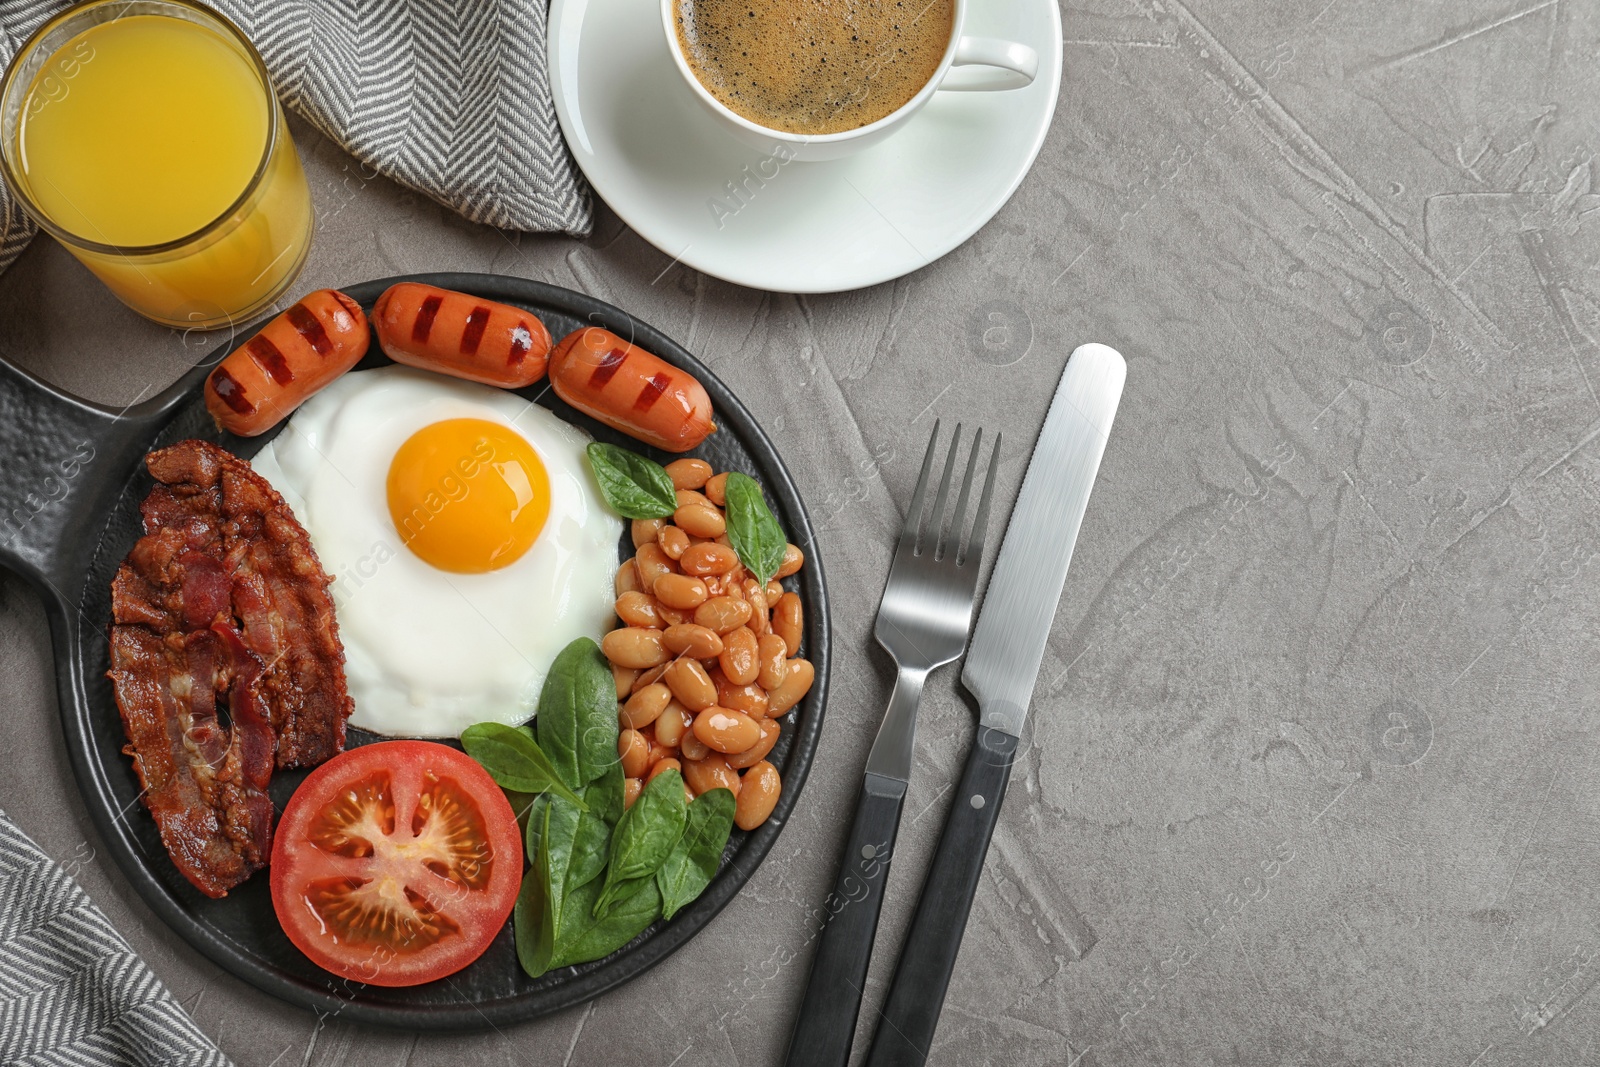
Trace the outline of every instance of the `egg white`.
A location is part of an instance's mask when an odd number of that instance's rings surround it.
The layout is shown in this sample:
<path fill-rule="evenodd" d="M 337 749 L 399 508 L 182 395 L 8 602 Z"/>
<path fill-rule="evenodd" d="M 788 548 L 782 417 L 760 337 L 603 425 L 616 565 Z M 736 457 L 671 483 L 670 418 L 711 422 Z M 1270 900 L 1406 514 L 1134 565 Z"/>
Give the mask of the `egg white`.
<path fill-rule="evenodd" d="M 251 464 L 283 495 L 306 530 L 325 570 L 334 578 L 330 589 L 346 654 L 349 689 L 355 703 L 350 725 L 388 736 L 448 737 L 482 720 L 518 725 L 532 718 L 549 664 L 564 646 L 582 635 L 598 640 L 613 623 L 613 583 L 622 521 L 604 506 L 583 458 L 590 436 L 543 408 L 502 390 L 396 366 L 346 374 L 307 401 Z M 406 548 L 390 517 L 385 486 L 391 459 L 408 437 L 431 423 L 471 417 L 501 424 L 520 434 L 536 450 L 549 475 L 551 502 L 547 523 L 527 553 L 508 566 L 482 574 L 454 574 L 436 569 Z"/>

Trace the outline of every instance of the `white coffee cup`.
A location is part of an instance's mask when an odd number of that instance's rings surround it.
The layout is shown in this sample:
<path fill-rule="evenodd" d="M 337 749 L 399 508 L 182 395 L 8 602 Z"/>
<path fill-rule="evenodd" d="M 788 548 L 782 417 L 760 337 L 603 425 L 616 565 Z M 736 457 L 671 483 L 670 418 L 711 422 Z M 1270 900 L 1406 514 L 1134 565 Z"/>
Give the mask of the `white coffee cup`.
<path fill-rule="evenodd" d="M 757 124 L 724 105 L 697 78 L 683 53 L 676 29 L 676 12 L 680 0 L 661 0 L 662 21 L 673 62 L 696 98 L 734 136 L 756 148 L 794 160 L 815 161 L 836 159 L 878 143 L 901 128 L 939 91 L 1003 91 L 1026 87 L 1033 82 L 1039 66 L 1036 50 L 1023 44 L 994 38 L 967 36 L 962 33 L 969 0 L 954 0 L 951 38 L 932 77 L 912 98 L 888 116 L 854 129 L 829 134 L 806 134 L 777 130 Z"/>

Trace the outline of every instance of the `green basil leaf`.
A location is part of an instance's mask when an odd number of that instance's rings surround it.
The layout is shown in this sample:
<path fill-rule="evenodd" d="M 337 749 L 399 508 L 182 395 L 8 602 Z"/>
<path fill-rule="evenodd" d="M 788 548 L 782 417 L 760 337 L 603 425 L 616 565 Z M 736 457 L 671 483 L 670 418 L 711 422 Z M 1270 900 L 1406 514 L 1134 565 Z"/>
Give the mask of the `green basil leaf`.
<path fill-rule="evenodd" d="M 615 683 L 607 663 L 597 644 L 589 638 L 579 638 L 564 648 L 554 660 L 542 688 L 536 724 L 538 743 L 563 781 L 574 790 L 582 789 L 587 783 L 601 777 L 617 759 L 618 722 Z"/>
<path fill-rule="evenodd" d="M 759 485 L 748 476 L 738 472 L 728 474 L 725 487 L 727 537 L 743 565 L 759 583 L 764 584 L 772 579 L 781 565 L 787 544 L 784 531 L 766 504 Z"/>
<path fill-rule="evenodd" d="M 513 912 L 514 942 L 519 962 L 530 977 L 539 978 L 551 968 L 554 949 L 555 924 L 546 889 L 547 878 L 536 859 L 535 865 L 526 872 Z"/>
<path fill-rule="evenodd" d="M 568 786 L 552 762 L 530 735 L 520 729 L 496 722 L 486 722 L 471 725 L 461 735 L 461 743 L 467 754 L 482 765 L 496 783 L 515 792 L 532 794 L 553 792 L 584 808 L 585 804 Z"/>
<path fill-rule="evenodd" d="M 648 458 L 614 445 L 601 442 L 591 442 L 585 450 L 602 494 L 613 510 L 628 519 L 645 519 L 664 518 L 673 514 L 677 508 L 676 491 L 671 479 L 663 467 Z"/>
<path fill-rule="evenodd" d="M 612 834 L 604 887 L 594 906 L 595 917 L 603 919 L 617 902 L 625 899 L 639 888 L 634 882 L 654 875 L 682 836 L 687 817 L 687 805 L 682 777 L 677 770 L 667 770 L 650 781 L 632 806 L 625 811 Z"/>
<path fill-rule="evenodd" d="M 735 810 L 735 795 L 726 788 L 716 788 L 700 795 L 688 808 L 686 825 L 682 836 L 655 875 L 661 893 L 663 917 L 669 920 L 680 910 L 699 896 L 717 873 L 723 851 L 731 831 Z"/>
<path fill-rule="evenodd" d="M 552 954 L 551 966 L 566 966 L 600 959 L 627 945 L 661 915 L 661 897 L 653 878 L 640 879 L 638 890 L 619 902 L 604 918 L 593 917 L 593 905 L 598 899 L 601 884 L 597 881 L 576 891 L 567 901 L 561 937 Z"/>

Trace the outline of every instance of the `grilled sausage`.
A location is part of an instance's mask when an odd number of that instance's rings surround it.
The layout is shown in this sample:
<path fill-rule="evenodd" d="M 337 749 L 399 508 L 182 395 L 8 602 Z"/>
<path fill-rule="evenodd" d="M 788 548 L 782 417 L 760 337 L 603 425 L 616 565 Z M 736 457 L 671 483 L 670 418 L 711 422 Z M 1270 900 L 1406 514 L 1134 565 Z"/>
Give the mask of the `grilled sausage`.
<path fill-rule="evenodd" d="M 367 319 L 357 302 L 337 290 L 323 289 L 308 294 L 261 329 L 255 336 L 227 356 L 206 380 L 205 395 L 206 406 L 221 428 L 239 436 L 256 436 L 274 427 L 307 399 L 357 363 L 367 350 L 369 335 Z"/>
<path fill-rule="evenodd" d="M 396 362 L 497 387 L 516 388 L 528 386 L 545 375 L 552 338 L 539 318 L 523 310 L 457 292 L 419 283 L 404 282 L 392 286 L 377 299 L 372 316 L 381 347 Z"/>
<path fill-rule="evenodd" d="M 636 439 L 670 452 L 685 452 L 697 446 L 714 430 L 710 398 L 695 377 L 608 331 L 595 327 L 577 330 L 562 340 L 551 355 L 549 371 L 551 384 L 558 396 L 576 409 Z"/>

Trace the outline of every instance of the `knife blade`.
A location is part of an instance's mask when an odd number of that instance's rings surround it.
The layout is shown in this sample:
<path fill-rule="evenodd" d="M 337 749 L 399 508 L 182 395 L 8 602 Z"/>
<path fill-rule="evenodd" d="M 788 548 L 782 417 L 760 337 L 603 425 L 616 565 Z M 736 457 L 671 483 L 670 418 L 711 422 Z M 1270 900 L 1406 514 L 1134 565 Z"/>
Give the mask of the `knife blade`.
<path fill-rule="evenodd" d="M 1020 737 L 1072 554 L 1125 382 L 1127 365 L 1119 353 L 1102 344 L 1085 344 L 1074 351 L 1061 378 L 1034 449 L 993 570 L 963 668 L 962 683 L 978 699 L 982 725 Z"/>
<path fill-rule="evenodd" d="M 864 1067 L 921 1067 L 932 1045 L 942 1007 L 1017 752 L 1051 625 L 1126 378 L 1126 364 L 1115 350 L 1097 343 L 1078 347 L 1069 358 L 1028 465 L 969 647 L 961 678 L 979 702 L 980 723 L 912 920 Z"/>

